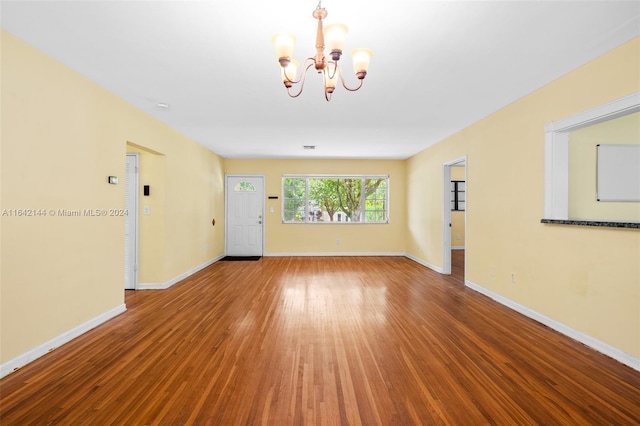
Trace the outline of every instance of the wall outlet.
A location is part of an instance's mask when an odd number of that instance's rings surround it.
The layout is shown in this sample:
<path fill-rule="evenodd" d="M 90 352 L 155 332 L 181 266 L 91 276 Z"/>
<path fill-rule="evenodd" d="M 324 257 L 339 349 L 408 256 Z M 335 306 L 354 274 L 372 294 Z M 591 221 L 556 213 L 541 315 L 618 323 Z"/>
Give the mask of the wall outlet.
<path fill-rule="evenodd" d="M 460 234 L 456 234 L 456 240 L 460 240 L 461 239 L 461 235 Z"/>
<path fill-rule="evenodd" d="M 511 275 L 511 281 L 512 283 L 516 283 L 517 282 L 516 273 L 512 272 Z"/>
<path fill-rule="evenodd" d="M 336 245 L 340 245 L 341 242 L 340 239 L 336 239 Z"/>

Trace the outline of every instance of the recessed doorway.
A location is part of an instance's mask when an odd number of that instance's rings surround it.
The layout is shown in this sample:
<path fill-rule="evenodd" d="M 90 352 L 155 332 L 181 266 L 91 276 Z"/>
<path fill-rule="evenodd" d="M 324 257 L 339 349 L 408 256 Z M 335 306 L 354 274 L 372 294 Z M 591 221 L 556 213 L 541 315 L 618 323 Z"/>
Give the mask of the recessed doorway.
<path fill-rule="evenodd" d="M 443 166 L 443 221 L 442 225 L 443 235 L 443 262 L 442 273 L 448 275 L 452 273 L 452 248 L 459 252 L 455 255 L 464 259 L 462 264 L 466 264 L 466 257 L 464 256 L 466 244 L 466 219 L 468 188 L 467 175 L 466 170 L 467 160 L 466 156 L 446 162 Z"/>

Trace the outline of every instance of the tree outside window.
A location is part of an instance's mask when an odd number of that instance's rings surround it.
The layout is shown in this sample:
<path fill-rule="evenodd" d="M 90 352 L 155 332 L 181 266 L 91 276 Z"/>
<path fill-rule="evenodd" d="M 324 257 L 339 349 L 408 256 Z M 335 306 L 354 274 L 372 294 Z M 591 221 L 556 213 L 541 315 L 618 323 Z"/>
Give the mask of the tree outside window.
<path fill-rule="evenodd" d="M 372 176 L 336 177 L 283 177 L 283 223 L 388 223 L 388 176 Z"/>

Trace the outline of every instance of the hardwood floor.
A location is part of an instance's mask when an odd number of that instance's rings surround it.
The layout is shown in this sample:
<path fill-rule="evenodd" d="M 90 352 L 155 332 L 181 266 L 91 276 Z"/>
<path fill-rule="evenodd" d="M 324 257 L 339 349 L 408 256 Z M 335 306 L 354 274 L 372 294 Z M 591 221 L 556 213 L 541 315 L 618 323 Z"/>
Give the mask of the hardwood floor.
<path fill-rule="evenodd" d="M 126 292 L 127 312 L 27 366 L 0 381 L 0 423 L 4 425 L 146 425 L 157 424 L 268 425 L 309 424 L 328 425 L 493 424 L 640 425 L 640 373 L 520 315 L 463 286 L 461 250 L 453 252 L 454 276 L 441 276 L 404 257 L 269 257 L 256 261 L 218 262 L 167 290 Z"/>

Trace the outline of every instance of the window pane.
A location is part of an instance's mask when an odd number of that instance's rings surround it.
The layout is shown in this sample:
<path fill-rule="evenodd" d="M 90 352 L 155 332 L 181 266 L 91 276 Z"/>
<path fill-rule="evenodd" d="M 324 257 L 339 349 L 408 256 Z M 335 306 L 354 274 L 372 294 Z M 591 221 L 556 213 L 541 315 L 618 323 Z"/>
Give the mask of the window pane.
<path fill-rule="evenodd" d="M 285 222 L 303 222 L 305 218 L 306 183 L 305 179 L 295 178 L 285 178 L 283 181 L 283 218 Z"/>
<path fill-rule="evenodd" d="M 245 181 L 240 181 L 242 182 L 237 183 L 235 187 L 234 186 L 234 191 L 246 191 L 255 192 L 256 190 L 253 184 L 249 182 Z"/>
<path fill-rule="evenodd" d="M 324 178 L 309 178 L 309 200 L 315 212 L 313 221 L 324 222 L 330 222 L 337 221 L 337 213 L 341 211 L 340 206 L 340 202 L 337 191 L 338 179 Z"/>
<path fill-rule="evenodd" d="M 387 220 L 386 214 L 387 206 L 387 178 L 375 178 L 373 179 L 365 179 L 365 221 L 370 222 L 386 222 Z"/>
<path fill-rule="evenodd" d="M 362 188 L 362 178 L 342 178 L 337 180 L 336 194 L 340 204 L 340 210 L 344 213 L 346 221 L 351 222 L 361 222 L 362 200 L 361 201 Z"/>

